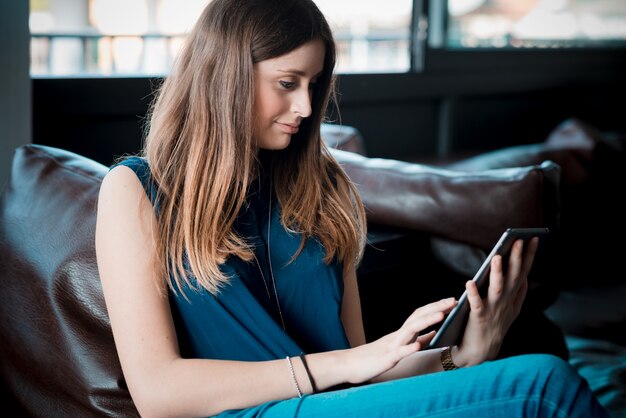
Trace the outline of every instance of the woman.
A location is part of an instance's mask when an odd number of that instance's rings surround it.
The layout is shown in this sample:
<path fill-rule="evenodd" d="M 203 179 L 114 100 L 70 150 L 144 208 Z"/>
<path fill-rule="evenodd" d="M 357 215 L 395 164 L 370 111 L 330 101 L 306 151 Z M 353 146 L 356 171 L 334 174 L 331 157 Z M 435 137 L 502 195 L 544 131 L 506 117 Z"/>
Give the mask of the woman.
<path fill-rule="evenodd" d="M 526 277 L 533 260 L 536 242 L 523 252 L 521 240 L 514 247 L 505 278 L 500 257 L 493 260 L 489 294 L 482 300 L 472 282 L 467 283 L 472 311 L 462 344 L 445 350 L 422 350 L 434 334 L 419 332 L 441 321 L 456 303 L 454 299 L 441 300 L 417 309 L 400 329 L 373 342 L 365 342 L 355 270 L 362 254 L 365 240 L 365 216 L 357 191 L 321 142 L 319 128 L 333 91 L 334 41 L 324 17 L 311 0 L 215 0 L 208 5 L 190 35 L 174 69 L 161 88 L 153 108 L 143 157 L 131 157 L 114 166 L 105 178 L 100 191 L 96 237 L 98 264 L 116 345 L 129 391 L 140 413 L 146 416 L 347 416 L 416 416 L 438 414 L 442 416 L 537 411 L 544 415 L 565 410 L 571 416 L 602 416 L 603 412 L 585 384 L 565 362 L 549 356 L 532 356 L 487 363 L 496 356 L 505 333 L 518 313 L 526 292 Z"/>

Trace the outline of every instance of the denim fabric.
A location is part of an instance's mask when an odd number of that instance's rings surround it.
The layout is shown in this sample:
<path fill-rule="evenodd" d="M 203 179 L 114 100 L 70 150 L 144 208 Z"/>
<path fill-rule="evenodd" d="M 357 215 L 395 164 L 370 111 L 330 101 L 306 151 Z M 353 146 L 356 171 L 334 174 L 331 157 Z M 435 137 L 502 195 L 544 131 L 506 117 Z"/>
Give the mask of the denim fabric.
<path fill-rule="evenodd" d="M 556 356 L 541 354 L 531 354 L 485 363 L 479 366 L 363 386 L 264 404 L 243 410 L 223 412 L 220 417 L 246 417 L 283 418 L 287 417 L 316 418 L 387 417 L 392 418 L 415 417 L 446 418 L 451 417 L 500 417 L 507 418 L 530 417 L 581 418 L 609 417 L 607 413 L 593 396 L 586 381 L 566 362 Z"/>

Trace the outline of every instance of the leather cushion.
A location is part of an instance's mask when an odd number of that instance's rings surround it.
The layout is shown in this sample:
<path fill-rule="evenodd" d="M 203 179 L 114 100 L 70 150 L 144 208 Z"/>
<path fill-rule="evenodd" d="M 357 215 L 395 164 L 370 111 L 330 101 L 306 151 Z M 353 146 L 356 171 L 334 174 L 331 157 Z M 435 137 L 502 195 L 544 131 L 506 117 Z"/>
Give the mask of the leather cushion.
<path fill-rule="evenodd" d="M 76 154 L 54 148 L 36 145 L 25 145 L 15 151 L 10 180 L 0 202 L 0 345 L 0 374 L 7 392 L 29 416 L 55 417 L 138 416 L 137 412 L 126 388 L 116 352 L 97 270 L 94 243 L 97 198 L 101 180 L 108 168 Z"/>
<path fill-rule="evenodd" d="M 552 162 L 546 161 L 538 165 L 471 172 L 454 171 L 427 165 L 388 159 L 370 158 L 339 150 L 330 150 L 356 185 L 362 198 L 370 222 L 409 228 L 430 233 L 438 237 L 456 241 L 489 250 L 507 227 L 555 227 L 558 222 L 559 195 L 557 190 L 560 173 L 559 167 Z"/>

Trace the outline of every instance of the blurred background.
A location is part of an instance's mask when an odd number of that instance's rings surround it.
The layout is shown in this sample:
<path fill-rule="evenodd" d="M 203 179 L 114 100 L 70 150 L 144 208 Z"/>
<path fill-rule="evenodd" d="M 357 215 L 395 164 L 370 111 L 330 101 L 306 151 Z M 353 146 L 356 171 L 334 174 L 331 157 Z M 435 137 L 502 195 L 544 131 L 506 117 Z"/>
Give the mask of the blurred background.
<path fill-rule="evenodd" d="M 31 0 L 29 22 L 31 37 L 31 74 L 56 76 L 166 75 L 186 33 L 209 0 Z M 517 0 L 449 0 L 445 11 L 442 7 L 445 2 L 432 2 L 431 19 L 433 26 L 429 45 L 458 49 L 488 48 L 493 49 L 530 48 L 579 48 L 617 45 L 626 41 L 626 3 L 622 0 Z M 413 0 L 362 1 L 358 0 L 316 0 L 331 23 L 339 46 L 339 72 L 405 72 L 411 70 L 411 51 Z M 424 30 L 427 22 L 418 23 L 417 31 Z"/>
<path fill-rule="evenodd" d="M 362 134 L 368 155 L 424 162 L 454 159 L 506 146 L 539 142 L 560 122 L 574 116 L 604 131 L 626 131 L 623 102 L 626 89 L 626 0 L 316 0 L 332 25 L 339 49 L 338 76 L 339 106 L 330 110 L 329 122 L 355 126 Z M 108 164 L 117 156 L 139 150 L 144 136 L 145 115 L 156 87 L 169 71 L 186 34 L 209 0 L 18 0 L 0 4 L 0 57 L 5 64 L 0 69 L 0 127 L 6 134 L 1 155 L 5 174 L 13 147 L 22 143 L 31 142 L 60 147 Z"/>

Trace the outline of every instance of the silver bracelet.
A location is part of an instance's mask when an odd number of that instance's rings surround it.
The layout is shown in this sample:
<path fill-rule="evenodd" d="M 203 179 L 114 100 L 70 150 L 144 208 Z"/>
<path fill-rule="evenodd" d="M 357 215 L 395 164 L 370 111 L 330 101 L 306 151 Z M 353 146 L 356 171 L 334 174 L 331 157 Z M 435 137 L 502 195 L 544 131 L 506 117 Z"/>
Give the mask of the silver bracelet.
<path fill-rule="evenodd" d="M 287 360 L 293 382 L 299 398 L 303 397 L 302 396 L 302 392 L 301 391 L 298 383 L 296 377 L 293 367 L 291 359 L 289 356 L 286 356 L 286 360 Z"/>

